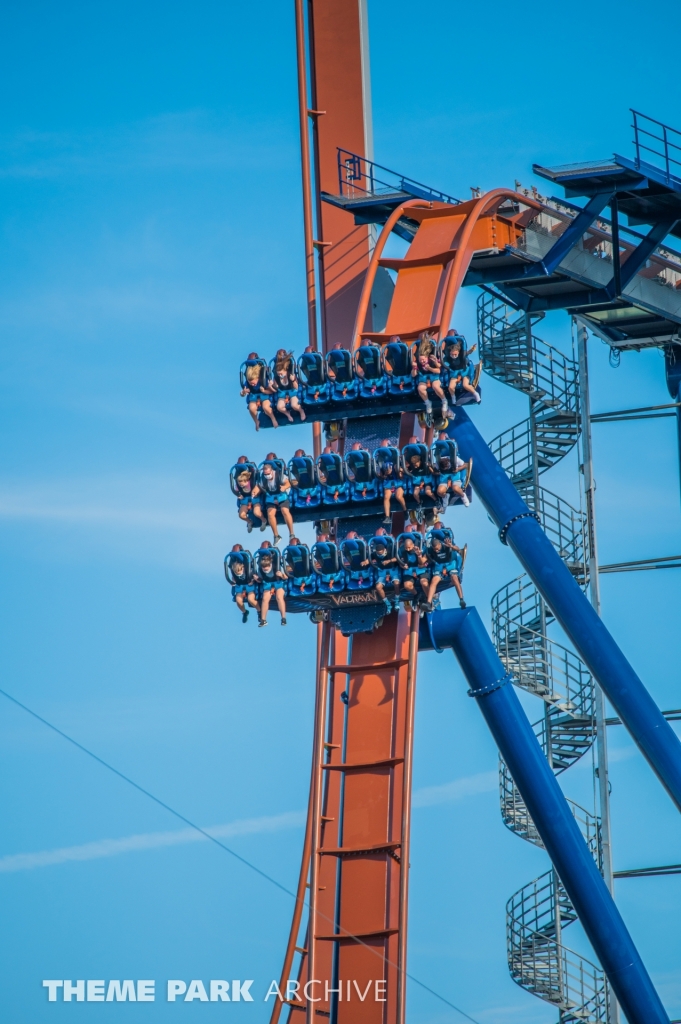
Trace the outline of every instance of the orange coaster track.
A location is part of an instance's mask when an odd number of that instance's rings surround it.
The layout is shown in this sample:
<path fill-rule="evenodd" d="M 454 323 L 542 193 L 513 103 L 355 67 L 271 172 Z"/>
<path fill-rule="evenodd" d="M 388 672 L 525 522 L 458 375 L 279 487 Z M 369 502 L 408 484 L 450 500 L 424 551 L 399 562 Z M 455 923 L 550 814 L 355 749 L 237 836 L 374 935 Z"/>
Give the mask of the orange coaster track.
<path fill-rule="evenodd" d="M 407 908 L 412 750 L 417 659 L 418 613 L 391 614 L 375 632 L 344 638 L 327 623 L 319 626 L 317 682 L 312 776 L 307 825 L 297 902 L 282 972 L 281 990 L 284 995 L 297 956 L 298 993 L 290 989 L 285 1003 L 276 1001 L 270 1023 L 276 1024 L 285 1005 L 292 1023 L 330 1018 L 337 1024 L 405 1024 Z M 502 188 L 458 206 L 412 200 L 395 209 L 378 239 L 365 278 L 357 313 L 354 344 L 363 336 L 373 281 L 379 265 L 398 272 L 385 331 L 367 335 L 381 342 L 396 334 L 407 340 L 426 328 L 443 336 L 449 326 L 455 300 L 473 255 L 515 244 L 527 220 L 534 216 L 534 202 Z M 382 254 L 393 225 L 404 215 L 420 225 L 404 259 L 383 259 Z M 309 917 L 305 938 L 301 939 L 302 909 L 309 884 Z M 401 431 L 412 433 L 412 415 Z"/>

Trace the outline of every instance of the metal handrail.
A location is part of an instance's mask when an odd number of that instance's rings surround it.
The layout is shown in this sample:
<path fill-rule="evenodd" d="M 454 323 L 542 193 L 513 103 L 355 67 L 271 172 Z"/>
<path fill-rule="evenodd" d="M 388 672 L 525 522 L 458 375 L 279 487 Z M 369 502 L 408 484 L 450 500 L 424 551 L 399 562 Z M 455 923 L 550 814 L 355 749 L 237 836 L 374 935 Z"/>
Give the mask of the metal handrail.
<path fill-rule="evenodd" d="M 531 397 L 533 417 L 511 427 L 490 441 L 490 448 L 531 509 L 537 512 L 547 535 L 580 585 L 588 582 L 586 558 L 586 516 L 557 495 L 537 485 L 535 474 L 551 468 L 574 447 L 580 433 L 578 364 L 534 335 L 532 321 L 507 306 L 495 293 L 478 299 L 478 335 L 483 366 L 489 374 Z M 532 727 L 555 773 L 566 770 L 592 746 L 595 738 L 594 680 L 581 659 L 572 651 L 546 636 L 546 627 L 553 617 L 530 579 L 523 574 L 496 592 L 492 599 L 492 629 L 499 656 L 517 684 L 545 701 L 545 715 Z M 577 917 L 553 869 L 515 894 L 507 905 L 508 962 L 512 978 L 525 989 L 560 1008 L 560 1024 L 604 1024 L 608 1014 L 605 976 L 600 968 L 562 945 L 562 929 Z M 502 758 L 499 765 L 501 815 L 505 825 L 532 844 L 543 847 L 542 839 Z M 578 804 L 567 801 L 594 858 L 601 869 L 602 853 L 600 819 Z"/>
<path fill-rule="evenodd" d="M 507 903 L 507 942 L 509 967 L 513 979 L 524 988 L 560 1008 L 562 1024 L 579 1021 L 597 1024 L 606 1020 L 607 1011 L 604 976 L 602 970 L 585 958 L 566 947 L 560 940 L 560 928 L 577 919 L 567 894 L 552 869 L 518 891 Z"/>
<path fill-rule="evenodd" d="M 349 198 L 380 196 L 397 192 L 407 193 L 417 198 L 421 198 L 458 205 L 461 201 L 449 195 L 385 167 L 364 157 L 338 147 L 337 154 L 339 189 L 340 195 Z"/>
<path fill-rule="evenodd" d="M 671 173 L 671 164 L 681 168 L 681 159 L 671 154 L 672 149 L 681 158 L 681 132 L 649 116 L 630 108 L 633 117 L 634 143 L 636 150 L 636 166 L 640 171 L 641 165 L 641 150 L 658 157 L 664 161 L 667 183 L 670 185 L 673 177 L 677 183 L 680 179 Z M 646 143 L 648 139 L 662 147 L 661 151 Z M 655 126 L 659 131 L 646 126 Z M 641 141 L 641 136 L 645 137 L 646 142 Z M 675 137 L 679 140 L 674 142 Z"/>
<path fill-rule="evenodd" d="M 535 510 L 539 512 L 543 527 L 561 557 L 574 572 L 586 577 L 587 570 L 586 549 L 586 539 L 587 521 L 585 513 L 575 509 L 564 499 L 545 488 L 539 488 L 539 508 Z M 535 504 L 530 500 L 530 505 Z"/>
<path fill-rule="evenodd" d="M 507 828 L 538 847 L 545 848 L 541 838 L 503 758 L 499 756 L 500 807 L 503 821 Z M 574 801 L 567 799 L 568 804 L 593 857 L 600 869 L 602 862 L 602 849 L 600 819 Z M 538 727 L 543 721 L 533 726 L 535 733 L 539 732 Z"/>
<path fill-rule="evenodd" d="M 535 630 L 515 627 L 511 620 L 504 620 L 498 630 L 500 638 L 496 643 L 499 655 L 507 671 L 513 674 L 515 682 L 522 688 L 542 698 L 557 714 L 566 715 L 575 720 L 591 720 L 593 715 L 593 681 L 591 675 L 577 656 L 573 652 Z"/>
<path fill-rule="evenodd" d="M 578 409 L 578 370 L 577 363 L 532 333 L 531 345 L 528 342 L 525 313 L 511 320 L 508 306 L 492 294 L 482 293 L 477 304 L 478 333 L 484 370 L 492 376 L 528 394 L 548 410 L 576 413 Z"/>

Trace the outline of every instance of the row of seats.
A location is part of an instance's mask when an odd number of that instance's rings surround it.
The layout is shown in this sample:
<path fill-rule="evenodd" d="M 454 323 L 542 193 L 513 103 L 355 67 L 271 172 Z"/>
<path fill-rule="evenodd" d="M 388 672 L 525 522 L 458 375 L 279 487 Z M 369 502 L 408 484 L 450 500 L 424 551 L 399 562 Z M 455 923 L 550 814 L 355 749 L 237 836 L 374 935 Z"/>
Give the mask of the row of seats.
<path fill-rule="evenodd" d="M 350 503 L 367 503 L 394 495 L 399 502 L 408 493 L 419 503 L 427 496 L 443 507 L 458 500 L 469 504 L 466 492 L 473 464 L 459 459 L 456 442 L 443 433 L 430 447 L 414 438 L 400 450 L 385 439 L 372 453 L 356 442 L 344 456 L 328 447 L 315 459 L 300 448 L 287 464 L 272 453 L 258 466 L 242 455 L 230 471 L 230 486 L 236 496 L 241 518 L 258 509 L 262 514 L 268 506 L 303 508 L 336 507 Z"/>
<path fill-rule="evenodd" d="M 358 398 L 371 399 L 409 394 L 418 391 L 422 398 L 448 396 L 453 403 L 460 399 L 479 400 L 477 388 L 481 365 L 472 363 L 471 354 L 476 346 L 467 349 L 464 336 L 451 332 L 441 341 L 422 337 L 409 345 L 396 336 L 382 347 L 365 337 L 354 353 L 338 344 L 325 355 L 308 347 L 297 360 L 282 348 L 270 362 L 251 352 L 240 368 L 241 391 L 253 413 L 253 406 L 271 416 L 272 401 L 282 411 L 289 408 L 299 411 L 300 402 L 311 408 L 328 403 L 348 403 Z"/>
<path fill-rule="evenodd" d="M 376 589 L 379 598 L 384 601 L 390 594 L 403 593 L 404 597 L 415 596 L 420 599 L 426 597 L 432 583 L 434 592 L 440 586 L 455 586 L 462 601 L 461 582 L 466 551 L 455 544 L 452 531 L 438 523 L 425 536 L 410 526 L 396 538 L 381 529 L 367 541 L 353 530 L 338 544 L 324 535 L 310 548 L 294 537 L 282 551 L 266 542 L 253 554 L 237 543 L 225 559 L 225 575 L 231 585 L 234 599 L 243 610 L 243 599 L 252 593 L 258 601 L 267 593 L 283 589 L 287 595 L 299 597 Z"/>

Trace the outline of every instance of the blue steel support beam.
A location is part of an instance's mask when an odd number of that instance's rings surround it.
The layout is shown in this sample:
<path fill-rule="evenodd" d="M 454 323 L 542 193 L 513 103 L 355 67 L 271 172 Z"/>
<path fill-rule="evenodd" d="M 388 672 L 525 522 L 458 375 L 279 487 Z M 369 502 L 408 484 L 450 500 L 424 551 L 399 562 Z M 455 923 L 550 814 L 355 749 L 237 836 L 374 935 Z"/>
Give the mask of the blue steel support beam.
<path fill-rule="evenodd" d="M 677 345 L 673 345 L 668 347 L 665 352 L 665 361 L 666 377 L 669 393 L 673 400 L 681 402 L 681 346 Z M 680 482 L 681 484 L 681 408 L 676 408 L 678 444 Z"/>
<path fill-rule="evenodd" d="M 501 754 L 530 813 L 546 848 L 624 1012 L 630 1024 L 669 1024 L 669 1020 L 650 978 L 551 770 L 494 647 L 475 608 L 437 612 L 422 620 L 419 650 L 452 647 Z"/>
<path fill-rule="evenodd" d="M 546 275 L 551 275 L 558 267 L 567 254 L 577 243 L 584 232 L 590 227 L 594 220 L 611 200 L 615 190 L 595 194 L 557 240 L 540 263 Z"/>
<path fill-rule="evenodd" d="M 624 290 L 659 244 L 661 244 L 677 222 L 678 218 L 671 217 L 657 223 L 627 258 L 621 266 L 620 273 L 620 293 Z M 617 292 L 615 276 L 606 289 L 611 298 L 620 297 L 615 293 Z"/>
<path fill-rule="evenodd" d="M 526 505 L 464 410 L 457 407 L 454 423 L 447 431 L 457 442 L 463 460 L 473 459 L 472 486 L 498 528 L 500 539 L 509 544 L 576 649 L 600 685 L 639 748 L 681 811 L 681 743 L 544 533 L 535 514 Z"/>
<path fill-rule="evenodd" d="M 605 288 L 567 292 L 562 292 L 552 295 L 536 296 L 522 290 L 518 287 L 513 286 L 518 283 L 514 279 L 508 283 L 504 280 L 497 280 L 503 276 L 499 274 L 491 282 L 517 305 L 526 311 L 544 311 L 556 309 L 570 309 L 576 307 L 596 306 L 600 305 L 609 307 L 612 302 L 612 297 Z M 467 276 L 464 284 L 482 284 L 490 282 L 469 281 Z M 525 287 L 531 282 L 523 281 L 520 286 Z"/>
<path fill-rule="evenodd" d="M 676 412 L 676 428 L 679 450 L 679 479 L 681 482 L 681 407 Z M 676 397 L 676 401 L 681 401 L 681 384 L 679 384 L 679 392 Z"/>

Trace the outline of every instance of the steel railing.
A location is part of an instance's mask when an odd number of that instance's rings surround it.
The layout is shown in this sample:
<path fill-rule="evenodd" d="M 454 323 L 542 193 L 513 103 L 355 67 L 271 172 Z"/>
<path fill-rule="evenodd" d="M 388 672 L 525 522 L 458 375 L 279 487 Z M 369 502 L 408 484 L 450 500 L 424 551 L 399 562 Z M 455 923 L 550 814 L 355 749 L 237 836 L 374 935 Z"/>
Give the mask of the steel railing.
<path fill-rule="evenodd" d="M 586 559 L 586 517 L 559 496 L 538 485 L 538 477 L 562 459 L 577 443 L 580 431 L 578 366 L 575 361 L 533 335 L 534 320 L 505 305 L 497 296 L 482 294 L 478 301 L 478 336 L 483 367 L 492 376 L 530 397 L 531 417 L 499 434 L 489 447 L 527 503 L 538 514 L 547 535 L 580 585 L 588 583 Z M 532 727 L 555 773 L 564 772 L 591 748 L 595 737 L 593 678 L 580 658 L 570 649 L 548 637 L 546 630 L 553 617 L 530 579 L 523 574 L 499 590 L 492 598 L 492 630 L 500 658 L 518 685 L 542 699 L 546 713 Z M 561 1024 L 603 1024 L 607 1019 L 607 992 L 603 970 L 562 944 L 562 930 L 577 917 L 553 869 L 516 893 L 507 904 L 508 961 L 511 975 L 518 984 L 559 1008 Z M 503 759 L 499 763 L 501 817 L 509 829 L 536 846 L 544 845 Z M 600 820 L 578 804 L 568 801 L 591 853 L 601 868 Z"/>
<path fill-rule="evenodd" d="M 500 807 L 503 821 L 507 828 L 540 848 L 544 848 L 543 842 L 510 773 L 504 759 L 499 757 Z M 567 802 L 587 844 L 600 869 L 602 862 L 602 853 L 600 819 L 577 803 L 568 799 Z M 540 731 L 538 726 L 544 722 L 534 724 L 535 733 Z"/>
<path fill-rule="evenodd" d="M 647 153 L 663 161 L 667 183 L 671 185 L 673 178 L 677 184 L 681 179 L 681 132 L 633 109 L 629 108 L 633 116 L 634 143 L 636 151 L 636 166 L 640 170 L 642 161 L 641 152 Z M 673 174 L 674 168 L 678 170 Z"/>
<path fill-rule="evenodd" d="M 523 312 L 513 320 L 507 306 L 494 295 L 482 293 L 478 301 L 477 312 L 478 332 L 483 368 L 492 376 L 529 395 L 550 410 L 576 413 L 578 409 L 578 368 L 576 362 L 533 334 L 528 339 L 528 325 Z"/>
<path fill-rule="evenodd" d="M 598 1024 L 607 1020 L 605 980 L 601 969 L 562 943 L 562 929 L 576 919 L 576 914 L 555 871 L 550 870 L 514 894 L 507 904 L 507 942 L 509 969 L 514 980 L 523 987 L 559 1008 L 561 1024 L 570 1024 L 589 1021 Z"/>
<path fill-rule="evenodd" d="M 400 174 L 357 154 L 338 148 L 337 154 L 339 190 L 340 195 L 350 199 L 379 197 L 399 193 L 406 193 L 415 197 L 458 205 L 460 200 L 424 184 Z"/>

